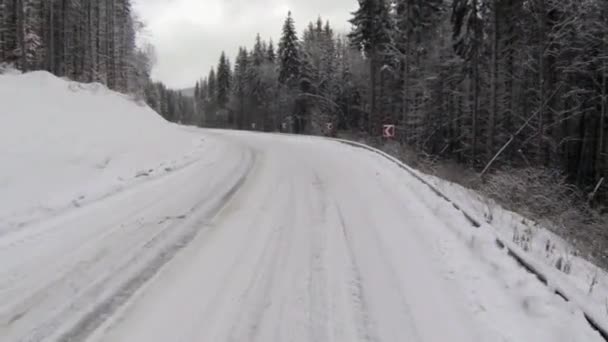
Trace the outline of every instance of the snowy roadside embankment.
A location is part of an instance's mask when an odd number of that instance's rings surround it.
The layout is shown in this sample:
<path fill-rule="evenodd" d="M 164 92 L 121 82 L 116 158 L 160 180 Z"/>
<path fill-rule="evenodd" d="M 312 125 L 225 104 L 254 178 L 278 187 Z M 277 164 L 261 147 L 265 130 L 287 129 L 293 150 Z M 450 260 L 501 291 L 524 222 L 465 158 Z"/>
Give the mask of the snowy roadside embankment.
<path fill-rule="evenodd" d="M 604 329 L 608 329 L 608 273 L 581 257 L 569 243 L 546 228 L 524 217 L 519 214 L 503 208 L 498 204 L 474 191 L 457 184 L 449 182 L 433 176 L 421 174 L 422 177 L 461 206 L 466 211 L 479 219 L 484 218 L 485 222 L 493 227 L 502 239 L 527 256 L 534 265 L 547 279 L 550 286 L 565 294 L 597 319 Z"/>
<path fill-rule="evenodd" d="M 476 226 L 490 228 L 489 234 L 483 234 L 490 238 L 486 243 L 493 243 L 494 237 L 509 249 L 510 253 L 534 271 L 551 288 L 581 309 L 595 328 L 601 329 L 605 335 L 608 330 L 608 273 L 578 255 L 570 244 L 544 227 L 533 222 L 518 214 L 503 208 L 492 200 L 460 185 L 421 172 L 406 165 L 387 153 L 364 144 L 343 140 L 339 140 L 345 143 L 372 150 L 400 165 L 413 175 L 429 185 L 438 195 L 451 202 Z"/>
<path fill-rule="evenodd" d="M 75 207 L 79 207 L 149 178 L 161 176 L 190 163 L 204 150 L 206 146 L 199 135 L 189 133 L 175 125 L 170 124 L 146 106 L 138 104 L 128 97 L 109 90 L 100 84 L 81 84 L 60 79 L 46 72 L 34 72 L 22 75 L 12 72 L 0 76 L 0 193 L 0 235 Z"/>

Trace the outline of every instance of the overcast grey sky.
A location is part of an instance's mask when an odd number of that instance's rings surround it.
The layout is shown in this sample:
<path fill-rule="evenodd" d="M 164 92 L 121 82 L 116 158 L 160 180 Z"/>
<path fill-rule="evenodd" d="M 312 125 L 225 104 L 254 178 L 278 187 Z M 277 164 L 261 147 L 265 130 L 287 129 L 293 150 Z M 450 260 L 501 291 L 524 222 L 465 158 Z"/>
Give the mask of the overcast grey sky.
<path fill-rule="evenodd" d="M 158 60 L 153 72 L 153 78 L 165 82 L 169 87 L 176 88 L 192 87 L 198 78 L 207 74 L 212 65 L 216 65 L 221 51 L 225 50 L 232 60 L 239 46 L 251 47 L 258 32 L 266 39 L 273 38 L 274 42 L 278 43 L 281 28 L 288 11 L 292 11 L 300 35 L 308 22 L 315 20 L 320 15 L 331 22 L 336 31 L 347 32 L 351 26 L 348 22 L 351 12 L 357 8 L 357 0 L 134 0 L 134 5 L 138 14 L 148 26 L 144 37 L 155 46 Z"/>

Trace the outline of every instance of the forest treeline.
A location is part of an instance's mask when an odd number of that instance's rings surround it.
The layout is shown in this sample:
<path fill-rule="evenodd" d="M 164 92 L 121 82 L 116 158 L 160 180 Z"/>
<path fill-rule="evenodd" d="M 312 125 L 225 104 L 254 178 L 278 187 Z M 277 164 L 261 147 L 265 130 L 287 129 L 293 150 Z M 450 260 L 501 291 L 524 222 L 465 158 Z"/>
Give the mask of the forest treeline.
<path fill-rule="evenodd" d="M 24 71 L 45 70 L 61 77 L 66 77 L 79 82 L 99 82 L 114 90 L 137 95 L 142 98 L 146 89 L 147 98 L 156 110 L 167 118 L 179 120 L 181 111 L 193 111 L 193 103 L 178 92 L 170 90 L 161 83 L 153 83 L 149 77 L 155 57 L 151 46 L 137 47 L 136 38 L 143 25 L 136 17 L 130 0 L 0 0 L 0 64 L 5 63 Z"/>
<path fill-rule="evenodd" d="M 139 95 L 167 119 L 178 122 L 208 126 L 271 131 L 284 130 L 307 134 L 324 134 L 329 122 L 339 130 L 358 133 L 371 138 L 380 137 L 382 124 L 396 124 L 398 141 L 420 153 L 454 161 L 470 168 L 489 173 L 508 168 L 541 168 L 561 172 L 595 202 L 606 198 L 608 190 L 608 131 L 606 123 L 608 94 L 608 1 L 595 0 L 359 0 L 359 9 L 351 15 L 352 31 L 337 35 L 330 23 L 318 18 L 299 33 L 290 12 L 277 43 L 257 36 L 250 47 L 240 47 L 233 61 L 223 52 L 217 66 L 197 82 L 194 101 L 149 79 L 154 57 L 150 48 L 136 46 L 136 36 L 143 26 L 134 14 L 130 0 L 0 0 L 0 63 L 10 63 L 22 70 L 44 70 L 82 82 L 100 82 L 115 90 Z"/>
<path fill-rule="evenodd" d="M 257 36 L 252 47 L 241 47 L 232 67 L 224 52 L 217 67 L 196 84 L 196 103 L 202 125 L 262 130 L 279 130 L 285 127 L 297 133 L 322 134 L 330 121 L 340 130 L 359 132 L 370 137 L 380 137 L 382 124 L 397 124 L 398 140 L 419 152 L 452 160 L 477 170 L 489 172 L 506 168 L 537 167 L 564 173 L 571 184 L 576 184 L 592 199 L 605 198 L 608 185 L 603 179 L 608 175 L 608 131 L 606 125 L 608 93 L 608 1 L 598 0 L 359 0 L 359 9 L 351 15 L 352 32 L 336 34 L 329 23 L 320 19 L 309 24 L 301 35 L 297 34 L 291 13 L 286 20 L 278 46 Z"/>

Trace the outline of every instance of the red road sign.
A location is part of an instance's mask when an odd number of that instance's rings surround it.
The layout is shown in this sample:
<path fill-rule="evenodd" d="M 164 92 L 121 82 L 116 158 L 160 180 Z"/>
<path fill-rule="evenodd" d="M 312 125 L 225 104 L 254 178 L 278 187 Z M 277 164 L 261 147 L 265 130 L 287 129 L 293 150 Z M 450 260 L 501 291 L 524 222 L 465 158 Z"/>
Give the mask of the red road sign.
<path fill-rule="evenodd" d="M 383 137 L 386 138 L 394 138 L 396 135 L 396 129 L 395 125 L 383 125 Z"/>

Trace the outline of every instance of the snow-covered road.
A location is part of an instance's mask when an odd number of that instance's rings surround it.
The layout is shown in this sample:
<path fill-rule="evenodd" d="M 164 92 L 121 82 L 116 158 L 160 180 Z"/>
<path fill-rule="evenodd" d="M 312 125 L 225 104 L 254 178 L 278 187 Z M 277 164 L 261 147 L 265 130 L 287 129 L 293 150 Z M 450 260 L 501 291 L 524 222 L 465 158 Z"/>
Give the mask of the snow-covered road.
<path fill-rule="evenodd" d="M 375 154 L 335 142 L 317 138 L 214 131 L 201 131 L 213 146 L 183 168 L 41 222 L 0 235 L 0 341 L 254 341 L 565 341 L 603 341 L 589 326 L 579 310 L 560 299 L 493 245 L 488 231 L 473 228 L 461 213 L 391 162 Z"/>

